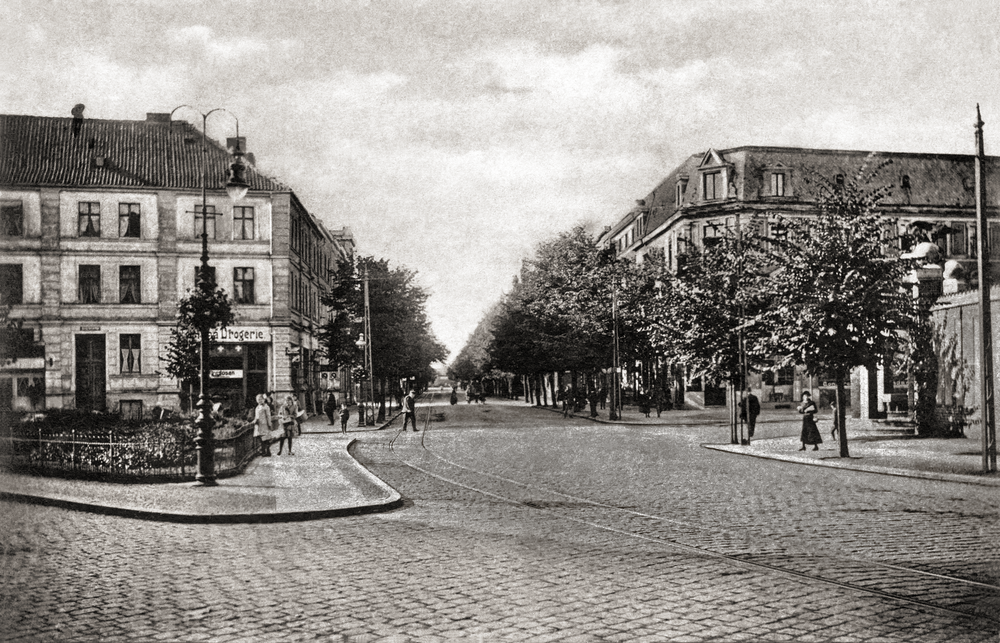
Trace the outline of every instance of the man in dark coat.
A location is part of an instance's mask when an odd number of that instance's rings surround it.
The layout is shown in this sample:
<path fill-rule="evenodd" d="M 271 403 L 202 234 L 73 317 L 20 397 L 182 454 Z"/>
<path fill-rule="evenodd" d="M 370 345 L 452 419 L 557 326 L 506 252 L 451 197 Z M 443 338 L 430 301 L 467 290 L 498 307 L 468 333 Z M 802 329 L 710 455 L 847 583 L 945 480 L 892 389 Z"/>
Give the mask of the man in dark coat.
<path fill-rule="evenodd" d="M 403 431 L 406 431 L 408 423 L 412 421 L 412 431 L 417 432 L 417 427 L 415 403 L 415 390 L 411 389 L 408 395 L 403 399 L 404 421 Z"/>
<path fill-rule="evenodd" d="M 758 399 L 748 387 L 743 398 L 740 402 L 740 419 L 747 423 L 748 431 L 748 437 L 752 438 L 754 436 L 756 420 L 760 413 L 760 404 Z"/>

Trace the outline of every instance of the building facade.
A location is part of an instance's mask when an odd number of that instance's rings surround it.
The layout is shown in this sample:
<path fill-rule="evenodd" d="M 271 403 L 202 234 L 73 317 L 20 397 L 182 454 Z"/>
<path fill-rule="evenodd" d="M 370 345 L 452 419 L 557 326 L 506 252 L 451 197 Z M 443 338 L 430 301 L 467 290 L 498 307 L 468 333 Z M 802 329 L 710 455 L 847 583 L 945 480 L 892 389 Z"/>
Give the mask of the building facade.
<path fill-rule="evenodd" d="M 258 392 L 295 393 L 307 405 L 318 387 L 309 376 L 321 368 L 315 329 L 326 312 L 316 303 L 329 275 L 329 261 L 353 254 L 353 241 L 347 229 L 338 237 L 329 234 L 289 188 L 261 174 L 250 162 L 245 177 L 251 189 L 243 199 L 233 203 L 222 189 L 232 157 L 229 149 L 205 137 L 186 121 L 171 121 L 169 114 L 148 114 L 145 121 L 83 119 L 81 110 L 73 119 L 0 114 L 0 288 L 8 320 L 33 333 L 35 350 L 43 357 L 6 359 L 0 374 L 0 403 L 9 389 L 13 409 L 74 408 L 117 411 L 136 418 L 154 408 L 186 408 L 191 385 L 168 376 L 163 362 L 176 318 L 178 301 L 195 286 L 200 261 L 202 228 L 207 230 L 211 269 L 218 284 L 236 301 L 236 324 L 213 336 L 208 389 L 230 413 L 242 412 Z M 310 243 L 302 245 L 293 239 L 293 227 L 311 229 Z M 293 292 L 309 292 L 309 300 L 293 301 Z M 227 147 L 245 146 L 245 140 L 229 139 Z M 201 199 L 203 175 L 207 177 L 205 202 Z M 44 394 L 30 388 L 37 381 Z"/>
<path fill-rule="evenodd" d="M 601 242 L 614 248 L 618 256 L 642 261 L 659 260 L 675 272 L 687 253 L 700 251 L 724 230 L 755 225 L 757 232 L 767 236 L 775 216 L 786 218 L 815 215 L 817 198 L 817 176 L 837 184 L 852 179 L 864 165 L 891 161 L 876 178 L 875 185 L 892 185 L 892 193 L 881 203 L 888 225 L 899 226 L 894 232 L 923 234 L 942 251 L 945 292 L 956 292 L 968 287 L 977 273 L 974 156 L 748 146 L 722 150 L 712 149 L 689 157 L 602 234 Z M 906 404 L 905 374 L 893 372 L 890 364 L 876 375 L 863 373 L 852 378 L 852 398 L 856 414 L 861 406 L 875 414 L 899 408 Z M 749 383 L 764 403 L 789 404 L 806 389 L 825 402 L 831 398 L 832 382 L 806 375 L 795 368 L 755 376 Z M 723 387 L 687 378 L 687 401 L 693 404 L 725 404 Z M 1000 260 L 1000 223 L 989 224 L 990 255 Z M 987 174 L 987 194 L 998 194 L 1000 176 Z"/>

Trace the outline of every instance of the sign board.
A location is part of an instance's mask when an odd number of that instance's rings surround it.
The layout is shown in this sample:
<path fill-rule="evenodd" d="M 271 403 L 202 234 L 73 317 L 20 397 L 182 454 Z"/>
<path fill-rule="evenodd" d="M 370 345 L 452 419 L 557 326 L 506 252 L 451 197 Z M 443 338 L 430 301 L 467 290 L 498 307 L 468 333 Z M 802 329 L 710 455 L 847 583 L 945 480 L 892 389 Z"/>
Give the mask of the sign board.
<path fill-rule="evenodd" d="M 209 379 L 227 379 L 231 378 L 242 379 L 244 376 L 244 371 L 241 369 L 212 369 L 209 373 Z"/>
<path fill-rule="evenodd" d="M 271 332 L 269 328 L 236 327 L 234 326 L 211 332 L 210 337 L 211 341 L 217 343 L 271 343 Z"/>

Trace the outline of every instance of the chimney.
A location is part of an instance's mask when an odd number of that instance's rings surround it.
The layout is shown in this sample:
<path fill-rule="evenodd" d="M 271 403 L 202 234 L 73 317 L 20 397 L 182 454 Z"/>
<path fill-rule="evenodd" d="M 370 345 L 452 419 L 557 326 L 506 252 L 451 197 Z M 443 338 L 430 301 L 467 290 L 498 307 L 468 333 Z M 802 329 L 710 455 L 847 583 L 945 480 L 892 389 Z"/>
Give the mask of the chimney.
<path fill-rule="evenodd" d="M 151 123 L 170 123 L 170 113 L 146 113 L 146 122 Z"/>
<path fill-rule="evenodd" d="M 75 136 L 79 135 L 83 122 L 83 115 L 85 108 L 85 104 L 77 104 L 72 108 L 71 113 L 73 117 L 72 131 Z"/>
<path fill-rule="evenodd" d="M 246 137 L 231 137 L 226 139 L 227 150 L 228 150 L 230 154 L 235 154 L 237 151 L 246 155 Z"/>

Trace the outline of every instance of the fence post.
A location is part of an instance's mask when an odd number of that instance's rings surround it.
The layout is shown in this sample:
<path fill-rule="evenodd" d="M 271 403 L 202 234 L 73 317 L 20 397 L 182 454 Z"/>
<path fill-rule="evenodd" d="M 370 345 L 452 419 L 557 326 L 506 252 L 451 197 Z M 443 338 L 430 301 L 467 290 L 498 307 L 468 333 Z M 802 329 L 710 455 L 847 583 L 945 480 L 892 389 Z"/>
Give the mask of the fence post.
<path fill-rule="evenodd" d="M 76 451 L 77 449 L 76 432 L 74 427 L 71 434 L 72 436 L 72 460 L 73 470 L 76 471 L 77 469 L 77 462 Z"/>

